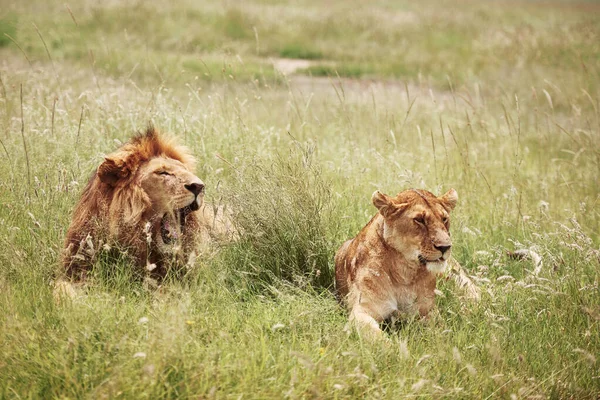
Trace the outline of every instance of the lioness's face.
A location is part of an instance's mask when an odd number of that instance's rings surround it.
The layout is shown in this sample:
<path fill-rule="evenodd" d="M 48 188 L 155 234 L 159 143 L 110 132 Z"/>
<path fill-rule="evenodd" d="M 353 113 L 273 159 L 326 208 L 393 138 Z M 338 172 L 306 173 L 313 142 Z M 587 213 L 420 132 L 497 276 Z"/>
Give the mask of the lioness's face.
<path fill-rule="evenodd" d="M 450 211 L 455 207 L 458 197 L 456 192 L 452 189 L 443 196 L 438 197 L 427 191 L 411 189 L 400 193 L 395 199 L 379 192 L 373 193 L 373 202 L 384 218 L 384 239 L 390 245 L 403 254 L 408 261 L 417 261 L 424 265 L 432 272 L 442 272 L 446 266 L 446 262 L 450 256 L 452 243 L 449 233 L 450 221 Z"/>
<path fill-rule="evenodd" d="M 179 161 L 165 157 L 158 157 L 152 159 L 139 169 L 137 178 L 140 185 L 150 199 L 155 217 L 161 221 L 160 228 L 160 236 L 164 243 L 168 243 L 181 235 L 185 218 L 190 212 L 198 210 L 202 204 L 204 195 L 204 183 Z"/>

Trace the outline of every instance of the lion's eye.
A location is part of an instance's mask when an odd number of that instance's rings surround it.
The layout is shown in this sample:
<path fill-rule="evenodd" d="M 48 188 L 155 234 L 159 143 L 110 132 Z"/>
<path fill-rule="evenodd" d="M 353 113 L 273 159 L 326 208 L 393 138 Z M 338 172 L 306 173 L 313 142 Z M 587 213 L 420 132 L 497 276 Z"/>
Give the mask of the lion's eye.
<path fill-rule="evenodd" d="M 424 225 L 425 223 L 424 217 L 422 216 L 417 216 L 419 217 L 415 217 L 414 220 L 417 223 L 421 225 Z"/>
<path fill-rule="evenodd" d="M 449 220 L 449 218 L 448 217 L 444 217 L 442 220 L 442 222 L 446 225 L 448 224 Z"/>
<path fill-rule="evenodd" d="M 158 171 L 157 173 L 158 175 L 169 176 L 173 174 L 168 173 L 170 172 L 164 171 Z"/>

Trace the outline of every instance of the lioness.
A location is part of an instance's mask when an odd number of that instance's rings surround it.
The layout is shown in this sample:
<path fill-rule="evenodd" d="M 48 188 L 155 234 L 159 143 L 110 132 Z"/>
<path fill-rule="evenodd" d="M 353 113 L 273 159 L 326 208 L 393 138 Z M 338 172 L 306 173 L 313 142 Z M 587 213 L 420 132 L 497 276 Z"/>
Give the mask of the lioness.
<path fill-rule="evenodd" d="M 140 270 L 156 279 L 162 279 L 173 264 L 185 264 L 194 254 L 200 238 L 205 235 L 206 230 L 215 229 L 214 212 L 205 208 L 203 202 L 205 187 L 203 181 L 194 174 L 195 160 L 188 150 L 170 138 L 149 127 L 146 132 L 135 137 L 114 152 L 106 156 L 87 184 L 76 207 L 66 236 L 63 263 L 67 277 L 73 280 L 81 280 L 89 272 L 95 255 L 101 247 L 115 247 L 126 251 Z"/>
<path fill-rule="evenodd" d="M 347 306 L 350 312 L 350 320 L 361 326 L 369 327 L 376 335 L 381 333 L 379 323 L 391 317 L 414 315 L 426 316 L 434 305 L 434 291 L 436 287 L 436 275 L 444 271 L 451 252 L 452 241 L 449 234 L 450 220 L 449 212 L 457 205 L 458 193 L 452 189 L 439 198 L 427 191 L 411 189 L 400 193 L 394 198 L 377 191 L 372 196 L 372 202 L 379 211 L 354 239 L 346 241 L 335 254 L 336 291 L 339 297 Z"/>

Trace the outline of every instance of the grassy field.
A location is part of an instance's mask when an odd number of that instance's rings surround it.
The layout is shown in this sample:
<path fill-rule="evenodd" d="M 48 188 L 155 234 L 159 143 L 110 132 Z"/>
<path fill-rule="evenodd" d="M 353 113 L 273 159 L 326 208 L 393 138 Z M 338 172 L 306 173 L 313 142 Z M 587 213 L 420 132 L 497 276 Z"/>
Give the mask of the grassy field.
<path fill-rule="evenodd" d="M 552 398 L 597 399 L 600 389 L 600 4 L 590 1 L 386 1 L 294 2 L 254 1 L 199 4 L 193 1 L 52 2 L 0 0 L 0 398 L 9 398 L 461 398 Z M 209 201 L 228 204 L 237 211 L 244 238 L 200 258 L 185 279 L 167 281 L 158 292 L 130 278 L 127 262 L 100 260 L 86 293 L 72 302 L 56 304 L 51 295 L 71 211 L 90 174 L 106 154 L 149 123 L 178 136 L 198 157 L 198 174 L 207 184 Z M 454 255 L 482 290 L 482 301 L 470 302 L 451 280 L 440 279 L 436 313 L 430 322 L 410 321 L 387 332 L 388 341 L 372 343 L 345 329 L 347 317 L 332 295 L 333 254 L 345 239 L 354 236 L 375 212 L 369 197 L 376 188 L 392 195 L 411 186 L 442 193 L 452 187 L 459 192 L 459 205 L 452 216 Z M 543 263 L 507 258 L 507 252 L 527 248 L 540 256 Z M 278 72 L 298 59 L 305 60 L 295 72 Z"/>

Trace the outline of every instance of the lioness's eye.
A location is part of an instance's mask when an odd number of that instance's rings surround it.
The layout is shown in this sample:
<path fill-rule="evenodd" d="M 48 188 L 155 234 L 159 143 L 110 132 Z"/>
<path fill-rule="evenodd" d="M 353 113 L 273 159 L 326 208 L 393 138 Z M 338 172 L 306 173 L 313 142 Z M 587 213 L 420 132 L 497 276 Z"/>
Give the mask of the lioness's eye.
<path fill-rule="evenodd" d="M 419 224 L 425 224 L 425 221 L 423 216 L 417 216 L 419 217 L 415 217 L 414 220 L 416 222 Z"/>

